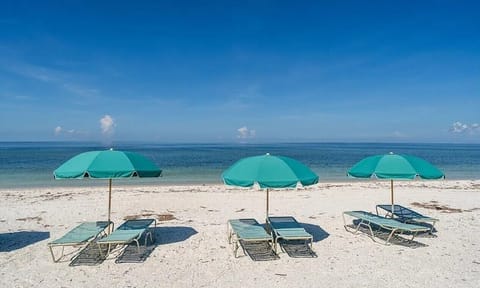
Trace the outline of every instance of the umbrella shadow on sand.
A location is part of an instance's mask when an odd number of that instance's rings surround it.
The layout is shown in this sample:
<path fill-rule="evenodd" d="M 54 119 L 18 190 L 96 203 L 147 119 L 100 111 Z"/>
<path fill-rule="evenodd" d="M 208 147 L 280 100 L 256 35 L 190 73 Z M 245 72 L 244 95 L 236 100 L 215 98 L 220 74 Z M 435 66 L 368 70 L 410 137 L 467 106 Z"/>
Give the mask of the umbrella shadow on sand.
<path fill-rule="evenodd" d="M 318 242 L 323 240 L 329 237 L 331 235 L 319 226 L 307 223 L 300 223 L 300 225 L 304 227 L 306 231 L 312 235 L 313 237 L 313 242 Z"/>
<path fill-rule="evenodd" d="M 19 232 L 4 233 L 0 233 L 0 252 L 9 252 L 23 248 L 33 244 L 44 240 L 50 238 L 50 233 L 41 231 L 17 231 Z"/>
<path fill-rule="evenodd" d="M 144 245 L 145 241 L 145 235 L 141 237 L 139 241 L 142 245 L 138 248 L 135 242 L 122 246 L 118 246 L 118 251 L 115 251 L 117 248 L 113 248 L 112 251 L 108 257 L 115 257 L 115 263 L 143 263 L 159 245 L 181 242 L 186 240 L 199 232 L 190 227 L 178 226 L 168 226 L 164 227 L 156 227 L 152 229 L 153 242 L 148 241 L 147 245 Z M 69 266 L 88 266 L 99 265 L 107 259 L 101 255 L 106 255 L 107 247 L 103 247 L 104 251 L 100 253 L 97 243 L 92 243 L 82 250 L 72 261 Z"/>
<path fill-rule="evenodd" d="M 163 244 L 168 244 L 180 242 L 184 241 L 188 239 L 192 236 L 198 233 L 195 229 L 187 226 L 170 226 L 158 227 L 158 226 L 153 230 L 155 235 L 156 243 L 160 245 Z"/>

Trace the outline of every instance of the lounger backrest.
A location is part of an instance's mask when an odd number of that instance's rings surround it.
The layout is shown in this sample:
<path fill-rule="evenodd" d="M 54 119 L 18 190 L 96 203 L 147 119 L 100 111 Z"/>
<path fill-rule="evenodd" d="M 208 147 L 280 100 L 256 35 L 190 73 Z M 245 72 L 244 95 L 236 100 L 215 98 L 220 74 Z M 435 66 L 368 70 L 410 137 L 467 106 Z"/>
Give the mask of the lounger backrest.
<path fill-rule="evenodd" d="M 130 230 L 145 229 L 149 227 L 155 220 L 153 219 L 137 219 L 133 220 L 128 220 L 123 223 L 116 229 L 119 230 Z"/>
<path fill-rule="evenodd" d="M 58 244 L 77 243 L 81 243 L 85 242 L 94 237 L 98 235 L 108 227 L 109 223 L 108 221 L 99 221 L 95 222 L 86 222 L 82 223 L 70 231 L 60 238 L 50 243 L 51 244 Z"/>
<path fill-rule="evenodd" d="M 425 216 L 415 211 L 400 205 L 396 204 L 395 203 L 393 214 L 399 217 L 406 218 L 414 219 L 415 218 L 425 218 Z M 378 205 L 378 206 L 387 211 L 392 212 L 392 206 L 390 205 Z"/>
<path fill-rule="evenodd" d="M 240 239 L 268 239 L 272 237 L 265 231 L 262 225 L 261 225 L 254 219 L 232 219 L 228 221 L 230 225 Z"/>
<path fill-rule="evenodd" d="M 268 217 L 268 220 L 270 224 L 273 229 L 296 229 L 300 228 L 303 229 L 303 228 L 296 220 L 296 219 L 290 216 L 284 216 L 280 217 Z"/>
<path fill-rule="evenodd" d="M 155 220 L 153 219 L 137 219 L 133 220 L 128 220 L 121 224 L 119 227 L 106 237 L 101 239 L 96 242 L 100 243 L 124 242 L 128 242 L 142 235 L 149 227 Z"/>
<path fill-rule="evenodd" d="M 271 227 L 274 231 L 277 236 L 285 239 L 312 239 L 312 235 L 305 230 L 297 221 L 294 217 L 290 216 L 274 216 L 266 218 L 268 221 Z"/>

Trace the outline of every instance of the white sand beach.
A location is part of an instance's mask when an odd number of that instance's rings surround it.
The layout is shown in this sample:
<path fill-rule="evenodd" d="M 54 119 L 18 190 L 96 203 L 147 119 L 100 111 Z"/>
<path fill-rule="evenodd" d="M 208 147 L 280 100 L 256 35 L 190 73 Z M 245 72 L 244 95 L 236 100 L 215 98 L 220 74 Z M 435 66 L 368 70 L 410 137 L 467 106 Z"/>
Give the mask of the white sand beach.
<path fill-rule="evenodd" d="M 395 181 L 395 202 L 437 219 L 435 236 L 421 235 L 415 239 L 417 245 L 384 245 L 373 241 L 364 233 L 353 235 L 343 228 L 342 212 L 348 210 L 362 210 L 374 212 L 376 204 L 388 204 L 390 200 L 389 182 L 373 181 L 325 183 L 296 190 L 273 191 L 270 196 L 270 215 L 292 215 L 314 236 L 313 248 L 317 258 L 293 258 L 285 253 L 279 253 L 279 259 L 270 261 L 253 261 L 248 255 L 235 258 L 227 239 L 227 219 L 254 217 L 263 224 L 265 217 L 265 192 L 252 189 L 242 189 L 218 185 L 178 186 L 114 186 L 112 194 L 112 219 L 118 227 L 126 217 L 158 218 L 159 222 L 155 230 L 156 240 L 149 255 L 140 263 L 116 263 L 115 253 L 98 265 L 85 265 L 69 266 L 71 255 L 58 263 L 52 261 L 47 243 L 60 237 L 83 221 L 105 220 L 107 216 L 107 187 L 77 188 L 0 189 L 0 287 L 480 287 L 480 181 Z"/>

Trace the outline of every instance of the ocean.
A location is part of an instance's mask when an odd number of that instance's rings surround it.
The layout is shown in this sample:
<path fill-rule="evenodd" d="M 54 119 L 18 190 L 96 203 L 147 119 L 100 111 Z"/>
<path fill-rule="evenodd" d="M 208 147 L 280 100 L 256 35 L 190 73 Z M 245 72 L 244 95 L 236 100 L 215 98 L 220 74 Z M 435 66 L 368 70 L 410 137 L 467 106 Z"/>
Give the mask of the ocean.
<path fill-rule="evenodd" d="M 430 162 L 443 171 L 448 179 L 467 180 L 480 179 L 480 144 L 423 144 L 361 143 L 293 143 L 271 144 L 176 144 L 126 143 L 115 144 L 114 149 L 138 152 L 153 160 L 163 171 L 163 177 L 151 179 L 129 179 L 115 180 L 116 183 L 128 185 L 204 184 L 222 184 L 221 173 L 236 161 L 244 157 L 260 155 L 267 153 L 292 157 L 306 164 L 320 176 L 320 182 L 352 181 L 346 177 L 346 170 L 363 158 L 372 155 L 393 152 L 397 154 L 408 154 L 420 157 Z M 105 185 L 104 181 L 90 179 L 76 180 L 54 180 L 53 171 L 64 162 L 78 153 L 109 148 L 96 143 L 58 142 L 0 142 L 0 188 L 46 187 L 71 186 Z"/>

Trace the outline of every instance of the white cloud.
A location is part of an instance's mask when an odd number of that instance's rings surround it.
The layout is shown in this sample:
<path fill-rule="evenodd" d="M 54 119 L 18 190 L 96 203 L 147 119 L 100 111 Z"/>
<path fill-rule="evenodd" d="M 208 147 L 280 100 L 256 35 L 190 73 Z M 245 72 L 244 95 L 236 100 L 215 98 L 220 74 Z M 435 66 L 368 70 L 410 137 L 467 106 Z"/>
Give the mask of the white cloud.
<path fill-rule="evenodd" d="M 62 126 L 57 126 L 56 128 L 55 126 L 54 132 L 55 136 L 65 135 L 68 134 L 72 135 L 75 134 L 79 134 L 75 129 L 71 129 L 67 130 L 61 127 Z"/>
<path fill-rule="evenodd" d="M 54 134 L 57 136 L 61 134 L 63 129 L 62 128 L 61 126 L 57 126 L 54 130 Z"/>
<path fill-rule="evenodd" d="M 248 129 L 248 127 L 244 126 L 238 129 L 237 130 L 239 134 L 238 133 L 237 138 L 244 139 L 253 138 L 256 136 L 256 132 L 257 131 Z"/>
<path fill-rule="evenodd" d="M 477 123 L 469 124 L 462 123 L 458 121 L 453 123 L 451 128 L 450 129 L 451 132 L 456 133 L 467 133 L 465 132 L 473 133 L 477 131 L 480 131 L 480 124 Z"/>
<path fill-rule="evenodd" d="M 100 119 L 100 123 L 103 136 L 104 135 L 110 136 L 113 135 L 114 131 L 114 129 L 116 125 L 113 118 L 109 115 L 105 115 Z"/>
<path fill-rule="evenodd" d="M 458 121 L 453 123 L 451 128 L 450 129 L 451 132 L 457 133 L 461 133 L 468 129 L 468 127 L 467 125 L 462 123 Z"/>

